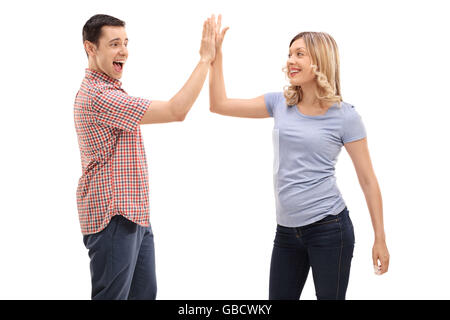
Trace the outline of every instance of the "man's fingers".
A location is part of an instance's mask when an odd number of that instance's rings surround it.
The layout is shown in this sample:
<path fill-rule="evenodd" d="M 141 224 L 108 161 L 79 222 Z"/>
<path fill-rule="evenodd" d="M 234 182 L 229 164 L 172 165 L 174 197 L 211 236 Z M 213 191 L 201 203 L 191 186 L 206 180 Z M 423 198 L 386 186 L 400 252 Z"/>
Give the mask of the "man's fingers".
<path fill-rule="evenodd" d="M 213 18 L 210 18 L 209 27 L 209 31 L 208 35 L 210 42 L 215 32 L 213 24 L 214 21 Z"/>
<path fill-rule="evenodd" d="M 212 19 L 211 34 L 211 38 L 214 39 L 215 39 L 216 33 L 216 22 L 214 16 L 214 14 Z"/>
<path fill-rule="evenodd" d="M 211 30 L 214 34 L 215 32 L 215 26 L 216 28 L 215 23 L 215 18 L 214 14 L 212 14 L 210 20 L 211 26 Z"/>
<path fill-rule="evenodd" d="M 212 26 L 211 18 L 208 18 L 208 26 L 207 30 L 208 30 L 206 35 L 209 40 L 211 37 L 211 24 Z"/>
<path fill-rule="evenodd" d="M 206 35 L 207 21 L 205 21 L 203 25 L 202 37 L 204 38 Z"/>

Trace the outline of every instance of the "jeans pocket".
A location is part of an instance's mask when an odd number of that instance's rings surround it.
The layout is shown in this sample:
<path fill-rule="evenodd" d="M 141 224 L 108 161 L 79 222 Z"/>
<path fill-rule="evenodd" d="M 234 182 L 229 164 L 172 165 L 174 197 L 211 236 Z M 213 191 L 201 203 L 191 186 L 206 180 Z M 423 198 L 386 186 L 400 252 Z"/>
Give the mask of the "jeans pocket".
<path fill-rule="evenodd" d="M 351 235 L 353 239 L 353 246 L 355 243 L 355 236 L 353 224 L 349 216 L 349 222 L 351 231 Z"/>
<path fill-rule="evenodd" d="M 342 233 L 343 240 L 343 244 L 344 246 L 349 245 L 354 245 L 355 243 L 355 238 L 353 225 L 351 220 L 349 216 L 348 215 L 343 219 L 341 220 L 341 224 L 343 235 Z"/>
<path fill-rule="evenodd" d="M 330 249 L 337 248 L 341 247 L 342 243 L 342 230 L 339 222 L 334 219 L 333 220 L 329 220 L 319 224 L 312 224 L 305 230 L 305 234 L 307 238 L 308 245 L 315 248 Z"/>
<path fill-rule="evenodd" d="M 283 248 L 295 248 L 297 245 L 296 230 L 293 228 L 284 227 L 279 225 L 278 224 L 274 241 L 274 247 Z"/>

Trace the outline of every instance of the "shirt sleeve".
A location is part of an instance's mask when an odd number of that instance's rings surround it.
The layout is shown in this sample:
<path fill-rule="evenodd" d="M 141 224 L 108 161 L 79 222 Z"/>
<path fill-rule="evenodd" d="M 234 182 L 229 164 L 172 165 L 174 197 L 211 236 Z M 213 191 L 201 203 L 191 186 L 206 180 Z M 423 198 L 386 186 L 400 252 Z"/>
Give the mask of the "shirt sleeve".
<path fill-rule="evenodd" d="M 146 99 L 130 96 L 123 91 L 113 88 L 108 88 L 103 90 L 102 90 L 95 95 L 93 99 L 93 108 L 95 112 L 95 118 L 97 122 L 108 126 L 130 132 L 136 130 L 137 127 L 143 116 L 151 103 L 151 101 Z"/>
<path fill-rule="evenodd" d="M 270 116 L 273 117 L 274 110 L 279 99 L 280 93 L 278 92 L 270 92 L 272 93 L 267 93 L 264 95 L 265 105 Z"/>
<path fill-rule="evenodd" d="M 343 144 L 362 139 L 366 137 L 366 132 L 365 127 L 360 116 L 355 109 L 354 106 L 349 106 L 348 111 L 344 113 L 343 133 L 342 140 Z"/>

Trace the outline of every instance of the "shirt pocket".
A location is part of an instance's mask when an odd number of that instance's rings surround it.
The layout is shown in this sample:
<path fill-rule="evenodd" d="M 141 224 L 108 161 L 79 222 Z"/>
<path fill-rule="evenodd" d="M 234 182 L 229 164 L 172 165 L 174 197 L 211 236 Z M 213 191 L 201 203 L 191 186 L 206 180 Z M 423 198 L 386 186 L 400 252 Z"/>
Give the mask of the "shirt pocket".
<path fill-rule="evenodd" d="M 274 153 L 273 170 L 273 174 L 276 175 L 278 173 L 279 169 L 279 157 L 280 159 L 279 150 L 279 129 L 273 129 L 272 133 L 273 147 Z"/>

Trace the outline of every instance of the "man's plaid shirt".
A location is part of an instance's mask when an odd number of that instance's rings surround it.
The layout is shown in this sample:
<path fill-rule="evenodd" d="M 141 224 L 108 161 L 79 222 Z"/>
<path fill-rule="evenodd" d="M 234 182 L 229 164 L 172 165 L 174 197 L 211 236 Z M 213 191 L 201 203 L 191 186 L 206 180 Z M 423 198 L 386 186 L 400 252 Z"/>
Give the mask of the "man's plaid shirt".
<path fill-rule="evenodd" d="M 143 226 L 149 226 L 149 193 L 147 161 L 139 123 L 151 102 L 150 100 L 129 96 L 121 87 L 121 82 L 97 71 L 86 69 L 86 73 L 76 97 L 74 107 L 74 119 L 81 156 L 82 174 L 79 180 L 77 190 L 77 205 L 82 234 L 88 234 L 97 233 L 106 227 L 112 216 L 119 214 L 136 223 Z"/>

